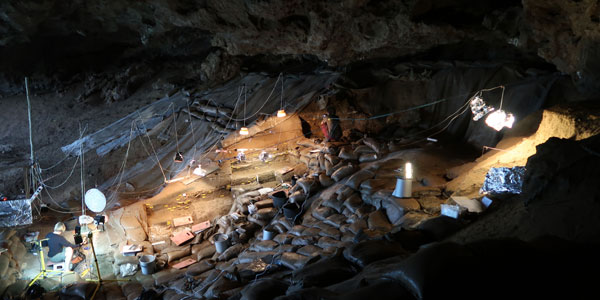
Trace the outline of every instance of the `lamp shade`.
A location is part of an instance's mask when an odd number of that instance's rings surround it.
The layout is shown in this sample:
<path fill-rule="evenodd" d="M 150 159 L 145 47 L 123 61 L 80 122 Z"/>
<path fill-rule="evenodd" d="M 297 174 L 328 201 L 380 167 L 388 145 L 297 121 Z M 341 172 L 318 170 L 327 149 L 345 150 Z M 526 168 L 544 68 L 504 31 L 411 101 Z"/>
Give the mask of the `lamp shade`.
<path fill-rule="evenodd" d="M 89 210 L 90 210 L 97 213 L 101 212 L 105 209 L 106 205 L 106 199 L 105 195 L 99 190 L 95 188 L 91 189 L 86 192 L 84 197 L 85 203 Z"/>
<path fill-rule="evenodd" d="M 249 133 L 249 131 L 247 127 L 242 127 L 239 132 L 240 135 L 248 135 Z"/>
<path fill-rule="evenodd" d="M 286 116 L 286 113 L 284 109 L 280 109 L 282 110 L 278 110 L 277 115 L 278 118 L 282 118 Z"/>

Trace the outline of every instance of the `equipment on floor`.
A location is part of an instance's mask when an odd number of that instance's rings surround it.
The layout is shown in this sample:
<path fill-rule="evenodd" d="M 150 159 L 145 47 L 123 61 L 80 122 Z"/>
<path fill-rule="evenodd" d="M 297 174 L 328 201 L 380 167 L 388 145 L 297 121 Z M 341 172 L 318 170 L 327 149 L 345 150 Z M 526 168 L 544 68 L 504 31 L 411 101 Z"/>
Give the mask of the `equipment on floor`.
<path fill-rule="evenodd" d="M 101 274 L 99 268 L 98 260 L 96 254 L 93 239 L 93 233 L 91 230 L 88 234 L 88 240 L 90 244 L 94 260 L 95 268 L 97 276 L 97 279 L 86 279 L 86 281 L 96 282 L 97 284 L 91 297 L 90 300 L 93 300 L 98 291 L 104 282 L 109 281 L 113 282 L 116 281 L 129 281 L 129 279 L 113 279 L 109 280 L 105 279 L 102 279 Z"/>

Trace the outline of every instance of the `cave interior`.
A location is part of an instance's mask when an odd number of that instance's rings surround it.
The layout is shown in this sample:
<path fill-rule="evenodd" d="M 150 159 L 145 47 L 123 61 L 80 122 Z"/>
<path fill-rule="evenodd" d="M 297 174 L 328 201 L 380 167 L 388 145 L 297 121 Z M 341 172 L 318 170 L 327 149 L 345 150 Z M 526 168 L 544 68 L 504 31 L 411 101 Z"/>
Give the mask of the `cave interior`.
<path fill-rule="evenodd" d="M 596 293 L 594 275 L 600 264 L 600 102 L 600 1 L 523 0 L 519 1 L 419 0 L 246 0 L 96 1 L 25 0 L 0 2 L 0 287 L 0 299 L 302 299 L 569 298 L 587 298 Z M 63 236 L 75 253 L 69 266 L 49 255 L 45 240 L 54 233 Z"/>

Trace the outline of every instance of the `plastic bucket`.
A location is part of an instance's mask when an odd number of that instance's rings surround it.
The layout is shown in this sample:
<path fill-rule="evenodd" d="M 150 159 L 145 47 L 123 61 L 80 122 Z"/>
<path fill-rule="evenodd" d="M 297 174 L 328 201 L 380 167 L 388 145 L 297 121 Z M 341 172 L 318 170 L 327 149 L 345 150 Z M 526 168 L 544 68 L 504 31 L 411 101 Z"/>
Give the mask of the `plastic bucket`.
<path fill-rule="evenodd" d="M 263 235 L 262 240 L 272 240 L 276 234 L 275 229 L 273 228 L 264 228 L 263 231 Z"/>
<path fill-rule="evenodd" d="M 288 203 L 283 206 L 283 211 L 284 215 L 287 219 L 291 220 L 295 219 L 298 214 L 300 210 L 300 206 L 296 203 Z"/>
<path fill-rule="evenodd" d="M 220 234 L 216 234 L 214 237 L 215 246 L 216 248 L 216 252 L 221 253 L 223 253 L 229 246 L 229 240 L 227 236 L 228 235 Z"/>
<path fill-rule="evenodd" d="M 139 258 L 139 262 L 142 273 L 142 274 L 146 275 L 150 275 L 154 273 L 155 265 L 155 256 L 151 255 L 144 255 Z"/>
<path fill-rule="evenodd" d="M 269 196 L 272 200 L 273 198 L 273 204 L 275 208 L 280 209 L 281 209 L 288 199 L 287 193 L 285 191 L 281 190 L 273 193 Z"/>

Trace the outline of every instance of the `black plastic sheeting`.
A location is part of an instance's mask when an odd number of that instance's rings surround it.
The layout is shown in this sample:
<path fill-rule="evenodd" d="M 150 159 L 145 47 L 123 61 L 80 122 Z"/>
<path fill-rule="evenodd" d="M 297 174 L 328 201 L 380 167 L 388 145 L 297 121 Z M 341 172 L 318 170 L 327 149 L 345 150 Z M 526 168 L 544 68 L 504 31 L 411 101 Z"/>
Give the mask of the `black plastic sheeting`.
<path fill-rule="evenodd" d="M 493 88 L 501 85 L 505 86 L 502 109 L 514 115 L 517 123 L 528 115 L 542 108 L 552 84 L 560 77 L 558 73 L 522 73 L 517 69 L 506 66 L 465 66 L 440 70 L 432 78 L 427 87 L 427 101 L 448 99 L 428 109 L 434 114 L 430 125 L 435 125 L 457 111 L 461 112 L 461 108 L 478 90 Z M 476 147 L 489 146 L 495 146 L 502 136 L 500 132 L 496 131 L 485 124 L 485 117 L 476 122 L 472 120 L 472 114 L 467 104 L 467 110 L 455 119 L 445 131 L 457 137 L 462 137 L 464 141 Z M 489 92 L 483 92 L 482 97 L 485 103 L 499 109 L 502 89 L 496 89 Z M 435 133 L 448 123 L 445 123 L 427 134 Z"/>

